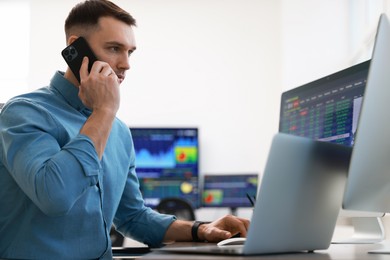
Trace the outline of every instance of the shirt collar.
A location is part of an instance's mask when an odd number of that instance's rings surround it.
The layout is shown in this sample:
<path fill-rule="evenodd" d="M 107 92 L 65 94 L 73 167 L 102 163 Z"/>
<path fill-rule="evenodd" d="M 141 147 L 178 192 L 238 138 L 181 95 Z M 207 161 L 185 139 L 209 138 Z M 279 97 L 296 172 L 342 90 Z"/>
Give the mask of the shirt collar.
<path fill-rule="evenodd" d="M 52 78 L 49 87 L 52 90 L 59 93 L 69 104 L 77 110 L 85 114 L 89 114 L 91 113 L 90 109 L 89 109 L 83 104 L 78 95 L 79 89 L 76 87 L 69 81 L 64 77 L 64 72 L 58 71 L 57 71 Z"/>

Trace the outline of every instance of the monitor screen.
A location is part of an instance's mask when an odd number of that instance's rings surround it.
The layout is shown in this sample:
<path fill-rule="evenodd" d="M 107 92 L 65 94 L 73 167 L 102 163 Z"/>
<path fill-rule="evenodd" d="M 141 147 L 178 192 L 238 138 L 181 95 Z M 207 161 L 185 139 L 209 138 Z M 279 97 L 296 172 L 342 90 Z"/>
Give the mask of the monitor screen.
<path fill-rule="evenodd" d="M 194 208 L 198 208 L 200 204 L 198 179 L 199 173 L 199 153 L 198 128 L 130 128 L 132 134 L 136 156 L 136 170 L 140 183 L 140 188 L 146 205 L 155 208 L 161 199 L 169 197 L 178 197 L 186 199 Z"/>
<path fill-rule="evenodd" d="M 283 93 L 281 102 L 279 131 L 285 133 L 301 136 L 323 141 L 336 143 L 355 148 L 356 136 L 358 132 L 358 124 L 362 107 L 370 64 L 370 60 L 368 60 L 325 77 L 319 79 Z M 353 218 L 354 233 L 351 238 L 332 241 L 338 243 L 372 243 L 378 236 L 380 242 L 382 234 L 381 223 L 377 220 L 382 214 L 375 212 L 368 212 L 348 209 L 339 211 L 341 216 Z"/>
<path fill-rule="evenodd" d="M 230 208 L 249 207 L 254 207 L 248 197 L 249 196 L 252 200 L 256 197 L 258 185 L 258 174 L 234 174 L 216 175 L 206 174 L 203 179 L 202 202 L 202 207 L 226 207 Z"/>
<path fill-rule="evenodd" d="M 369 60 L 356 65 L 322 78 L 285 92 L 282 95 L 280 113 L 279 132 L 306 137 L 318 140 L 342 144 L 349 146 L 353 145 L 355 136 L 369 68 L 370 61 Z"/>

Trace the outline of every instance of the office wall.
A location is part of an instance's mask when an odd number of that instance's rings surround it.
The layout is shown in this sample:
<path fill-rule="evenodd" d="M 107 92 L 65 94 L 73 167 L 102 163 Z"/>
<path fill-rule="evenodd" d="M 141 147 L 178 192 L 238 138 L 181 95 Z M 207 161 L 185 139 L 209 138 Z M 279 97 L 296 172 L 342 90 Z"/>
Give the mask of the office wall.
<path fill-rule="evenodd" d="M 277 130 L 279 96 L 281 91 L 280 16 L 280 1 L 234 0 L 163 0 L 146 0 L 118 1 L 117 3 L 131 12 L 137 20 L 138 26 L 135 31 L 137 43 L 137 51 L 132 55 L 130 72 L 121 87 L 121 106 L 118 116 L 131 126 L 196 126 L 200 128 L 201 162 L 201 171 L 211 173 L 262 172 L 271 137 Z M 66 67 L 59 54 L 65 43 L 63 31 L 63 22 L 69 10 L 77 1 L 64 1 L 32 0 L 30 76 L 31 89 L 46 84 L 56 69 L 65 69 Z"/>
<path fill-rule="evenodd" d="M 332 0 L 328 1 L 294 0 L 265 1 L 249 0 L 244 1 L 234 0 L 147 0 L 117 0 L 116 2 L 131 12 L 137 20 L 136 36 L 138 47 L 131 60 L 131 70 L 121 88 L 122 100 L 118 116 L 131 126 L 199 126 L 201 136 L 201 172 L 206 173 L 262 172 L 272 136 L 277 130 L 278 125 L 280 92 L 284 91 L 370 58 L 370 49 L 375 30 L 377 10 L 382 8 L 388 1 L 376 1 L 376 5 L 368 7 L 368 1 Z M 30 61 L 29 88 L 33 89 L 47 84 L 55 69 L 65 70 L 66 66 L 59 53 L 65 45 L 63 22 L 70 8 L 79 1 L 73 0 L 65 1 L 33 0 L 29 2 L 31 8 Z"/>
<path fill-rule="evenodd" d="M 168 125 L 175 126 L 184 125 L 199 126 L 201 130 L 202 172 L 237 172 L 262 171 L 272 134 L 277 130 L 279 94 L 283 91 L 369 58 L 375 31 L 378 13 L 389 9 L 389 1 L 347 0 L 314 1 L 302 0 L 257 1 L 221 0 L 204 1 L 186 0 L 135 0 L 131 1 L 117 0 L 118 4 L 131 11 L 137 19 L 139 25 L 136 31 L 138 49 L 132 59 L 132 68 L 122 87 L 122 105 L 119 116 L 130 125 L 137 126 Z M 63 33 L 63 22 L 70 8 L 79 1 L 73 0 L 66 1 L 32 0 L 28 3 L 31 8 L 30 37 L 30 56 L 23 54 L 29 66 L 28 86 L 31 90 L 47 84 L 55 69 L 66 69 L 59 52 L 66 45 Z M 19 31 L 17 26 L 11 32 L 9 24 L 17 23 L 18 16 L 14 15 L 10 21 L 1 23 L 0 30 L 12 40 Z M 23 59 L 18 65 L 13 62 L 2 63 L 13 67 L 24 68 Z M 1 4 L 14 3 L 16 1 L 5 0 Z M 20 88 L 24 90 L 25 74 Z M 24 45 L 19 42 L 15 47 Z M 21 12 L 22 17 L 29 16 Z M 2 84 L 3 92 L 6 85 Z"/>
<path fill-rule="evenodd" d="M 330 0 L 326 1 L 316 0 L 282 0 L 281 6 L 282 32 L 282 80 L 283 90 L 287 90 L 364 61 L 370 59 L 372 52 L 378 20 L 381 13 L 390 13 L 390 0 Z"/>
<path fill-rule="evenodd" d="M 324 76 L 348 66 L 349 58 L 351 54 L 350 39 L 349 20 L 351 16 L 350 7 L 350 1 L 343 0 L 317 1 L 304 0 L 292 1 L 284 0 L 282 6 L 282 40 L 283 60 L 282 64 L 283 78 L 283 90 L 290 89 Z"/>
<path fill-rule="evenodd" d="M 282 91 L 295 87 L 369 58 L 375 31 L 378 12 L 390 10 L 388 0 L 234 0 L 113 0 L 131 12 L 138 21 L 136 32 L 138 48 L 132 57 L 131 70 L 121 88 L 122 102 L 118 116 L 131 126 L 199 126 L 201 136 L 201 173 L 262 172 L 272 136 L 277 130 L 279 111 L 279 99 Z M 59 53 L 65 46 L 63 24 L 69 10 L 77 1 L 30 0 L 30 52 L 28 86 L 30 90 L 47 85 L 55 70 L 64 70 L 66 66 Z M 197 217 L 201 219 L 214 219 L 228 212 L 224 210 L 197 210 Z M 239 210 L 239 215 L 249 217 L 251 210 Z M 4 28 L 18 21 L 0 24 L 1 32 L 5 32 Z"/>
<path fill-rule="evenodd" d="M 369 20 L 375 19 L 376 12 L 367 8 L 369 1 L 363 0 L 314 0 L 167 0 L 115 0 L 116 3 L 130 11 L 139 22 L 135 32 L 138 45 L 137 50 L 132 56 L 131 69 L 126 80 L 121 87 L 121 107 L 118 116 L 131 126 L 199 126 L 201 138 L 201 173 L 262 172 L 272 136 L 278 129 L 279 103 L 281 92 L 326 75 L 370 57 L 370 44 L 374 30 Z M 63 1 L 31 0 L 30 68 L 29 88 L 34 89 L 47 84 L 56 69 L 64 70 L 66 66 L 59 53 L 65 46 L 63 23 L 71 7 L 79 1 L 73 0 Z M 199 211 L 200 217 L 214 218 L 226 213 L 226 211 Z M 380 9 L 383 4 L 377 4 L 375 10 Z M 244 215 L 251 214 L 245 211 Z"/>

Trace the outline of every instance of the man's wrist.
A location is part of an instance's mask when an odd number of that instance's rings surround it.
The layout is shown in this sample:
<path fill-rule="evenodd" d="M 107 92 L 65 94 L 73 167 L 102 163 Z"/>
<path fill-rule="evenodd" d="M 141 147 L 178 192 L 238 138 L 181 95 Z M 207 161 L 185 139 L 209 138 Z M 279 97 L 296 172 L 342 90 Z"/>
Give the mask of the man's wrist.
<path fill-rule="evenodd" d="M 201 225 L 211 223 L 209 222 L 199 221 L 195 221 L 192 226 L 191 230 L 192 240 L 195 242 L 201 242 L 205 241 L 205 239 L 201 239 L 198 235 L 199 228 Z"/>

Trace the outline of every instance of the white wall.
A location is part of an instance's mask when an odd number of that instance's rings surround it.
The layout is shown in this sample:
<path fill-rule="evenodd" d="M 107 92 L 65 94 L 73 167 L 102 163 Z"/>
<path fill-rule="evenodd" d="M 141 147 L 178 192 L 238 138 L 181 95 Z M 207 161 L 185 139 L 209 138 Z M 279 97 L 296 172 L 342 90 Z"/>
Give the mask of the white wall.
<path fill-rule="evenodd" d="M 281 84 L 280 68 L 281 64 L 280 47 L 280 10 L 279 1 L 235 0 L 150 0 L 118 1 L 116 3 L 128 10 L 137 20 L 138 26 L 136 30 L 137 50 L 132 56 L 131 69 L 126 80 L 121 87 L 122 102 L 118 116 L 131 126 L 196 126 L 200 127 L 201 147 L 201 170 L 208 173 L 253 172 L 261 173 L 272 135 L 277 131 L 278 106 Z M 65 38 L 63 32 L 63 22 L 69 10 L 77 1 L 64 1 L 34 0 L 32 5 L 31 38 L 31 82 L 33 88 L 47 84 L 55 69 L 66 69 L 59 53 L 65 46 Z"/>
<path fill-rule="evenodd" d="M 283 91 L 299 86 L 371 58 L 375 35 L 380 13 L 390 13 L 390 0 L 294 0 L 282 0 L 281 6 L 282 30 L 282 59 Z"/>
<path fill-rule="evenodd" d="M 380 12 L 390 13 L 390 0 L 172 0 L 113 0 L 119 5 L 130 11 L 138 21 L 136 32 L 138 48 L 132 57 L 132 67 L 126 80 L 122 85 L 122 103 L 118 116 L 131 126 L 199 126 L 201 136 L 201 173 L 222 173 L 255 172 L 262 173 L 272 136 L 278 127 L 280 92 L 290 89 L 370 58 L 377 20 Z M 24 40 L 13 46 L 30 45 L 30 57 L 21 46 L 16 50 L 20 55 L 19 64 L 12 61 L 3 62 L 16 71 L 29 63 L 29 76 L 12 82 L 21 85 L 27 82 L 29 90 L 47 85 L 55 70 L 65 70 L 66 66 L 59 53 L 65 46 L 63 27 L 64 21 L 70 9 L 78 0 L 57 1 L 47 0 L 16 0 L 22 2 L 28 2 L 31 9 L 29 40 Z M 3 43 L 14 38 L 20 32 L 17 13 L 0 23 Z M 225 210 L 201 209 L 196 212 L 199 219 L 214 219 L 229 212 Z M 0 73 L 0 78 L 2 93 L 6 90 L 3 68 Z M 240 210 L 238 215 L 246 217 L 251 216 L 251 210 Z M 0 0 L 1 6 L 17 2 L 9 0 Z M 5 17 L 4 8 L 0 10 L 1 17 Z M 27 91 L 26 87 L 20 85 L 20 91 Z M 23 8 L 23 16 L 28 17 Z"/>
<path fill-rule="evenodd" d="M 281 92 L 334 72 L 370 57 L 369 48 L 373 32 L 371 20 L 375 19 L 375 10 L 380 9 L 388 1 L 382 1 L 367 13 L 367 0 L 331 0 L 327 1 L 297 0 L 262 1 L 254 0 L 131 0 L 114 1 L 132 13 L 138 21 L 136 32 L 138 48 L 132 57 L 131 69 L 126 80 L 122 85 L 122 102 L 118 116 L 131 126 L 199 126 L 201 136 L 201 172 L 207 173 L 262 172 L 272 136 L 278 129 L 279 101 Z M 55 69 L 65 70 L 66 66 L 59 53 L 65 46 L 63 23 L 71 7 L 79 1 L 71 0 L 65 1 L 33 0 L 29 2 L 31 7 L 30 90 L 47 84 Z"/>
<path fill-rule="evenodd" d="M 316 79 L 370 57 L 370 48 L 376 24 L 375 18 L 379 10 L 388 10 L 388 0 L 371 1 L 367 0 L 166 0 L 113 0 L 119 5 L 130 11 L 138 21 L 136 32 L 137 50 L 132 57 L 131 69 L 126 80 L 122 85 L 122 103 L 118 116 L 131 126 L 199 126 L 201 136 L 201 173 L 262 172 L 272 137 L 278 127 L 280 92 Z M 55 70 L 67 68 L 59 52 L 65 47 L 65 38 L 63 30 L 64 21 L 70 9 L 77 1 L 31 0 L 30 71 L 28 80 L 30 90 L 47 85 Z M 207 216 L 216 217 L 225 212 L 219 211 Z M 210 213 L 200 212 L 201 217 Z"/>
<path fill-rule="evenodd" d="M 330 0 L 326 1 L 312 0 L 297 0 L 293 1 L 283 0 L 282 9 L 282 18 L 283 30 L 282 35 L 283 65 L 283 90 L 293 88 L 339 70 L 346 65 L 349 54 L 349 35 L 348 26 L 349 12 L 347 0 Z"/>
<path fill-rule="evenodd" d="M 7 0 L 0 0 L 0 31 L 1 35 L 0 46 L 1 53 L 0 72 L 0 102 L 3 103 L 10 98 L 28 90 L 29 58 L 30 35 L 29 34 L 30 7 L 28 1 L 24 0 L 15 1 Z"/>

